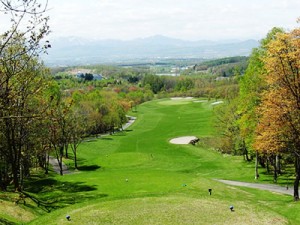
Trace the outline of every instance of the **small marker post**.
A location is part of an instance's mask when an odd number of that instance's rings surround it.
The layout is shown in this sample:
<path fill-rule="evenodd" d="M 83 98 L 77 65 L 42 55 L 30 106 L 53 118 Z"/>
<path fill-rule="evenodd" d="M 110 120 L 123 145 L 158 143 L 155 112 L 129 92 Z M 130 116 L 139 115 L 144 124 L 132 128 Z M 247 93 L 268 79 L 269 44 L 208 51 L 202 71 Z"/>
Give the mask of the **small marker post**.
<path fill-rule="evenodd" d="M 212 189 L 208 189 L 209 195 L 213 194 L 212 193 Z"/>

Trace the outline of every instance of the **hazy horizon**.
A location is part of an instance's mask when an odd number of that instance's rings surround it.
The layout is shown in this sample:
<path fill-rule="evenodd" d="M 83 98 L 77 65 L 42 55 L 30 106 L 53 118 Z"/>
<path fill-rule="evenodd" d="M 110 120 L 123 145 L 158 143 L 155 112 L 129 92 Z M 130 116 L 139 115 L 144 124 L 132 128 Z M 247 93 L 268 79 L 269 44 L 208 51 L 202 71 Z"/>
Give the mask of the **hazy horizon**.
<path fill-rule="evenodd" d="M 260 39 L 250 38 L 243 38 L 245 39 L 239 38 L 231 38 L 215 40 L 207 39 L 200 39 L 190 40 L 182 38 L 173 37 L 161 34 L 154 34 L 150 36 L 140 37 L 133 37 L 130 39 L 125 39 L 127 40 L 121 39 L 116 38 L 118 37 L 112 38 L 114 37 L 110 38 L 103 39 L 95 37 L 84 37 L 71 35 L 67 36 L 56 36 L 52 37 L 52 40 L 67 39 L 74 39 L 92 41 L 123 41 L 123 42 L 140 40 L 153 39 L 163 38 L 176 40 L 180 41 L 193 42 L 213 42 L 217 43 L 228 42 L 240 42 L 250 40 L 260 41 Z"/>
<path fill-rule="evenodd" d="M 251 39 L 260 40 L 274 27 L 281 27 L 288 30 L 294 29 L 299 25 L 296 21 L 299 16 L 300 4 L 300 0 L 225 0 L 151 0 L 147 1 L 131 0 L 91 0 L 87 1 L 77 0 L 49 0 L 48 5 L 48 9 L 45 15 L 49 15 L 50 19 L 49 23 L 51 31 L 50 39 L 60 37 L 66 37 L 73 36 L 77 37 L 104 40 L 108 39 L 129 40 L 140 38 L 145 38 L 157 35 L 161 35 L 173 38 L 190 41 L 205 40 L 211 40 L 213 41 L 235 39 L 233 40 L 242 40 Z M 0 18 L 1 22 L 0 33 L 9 27 L 9 15 L 0 14 Z M 40 0 L 37 2 L 44 2 L 47 0 Z"/>

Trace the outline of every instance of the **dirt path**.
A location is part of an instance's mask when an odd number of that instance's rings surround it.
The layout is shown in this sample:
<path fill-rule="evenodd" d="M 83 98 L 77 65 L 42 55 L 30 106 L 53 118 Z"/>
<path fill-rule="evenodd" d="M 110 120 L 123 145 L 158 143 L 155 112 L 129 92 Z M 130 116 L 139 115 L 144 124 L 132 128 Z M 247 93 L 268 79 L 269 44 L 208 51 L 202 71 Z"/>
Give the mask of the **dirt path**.
<path fill-rule="evenodd" d="M 236 181 L 225 180 L 215 179 L 215 180 L 229 185 L 246 187 L 259 189 L 263 190 L 267 190 L 273 192 L 290 195 L 294 196 L 293 195 L 293 189 L 294 188 L 290 187 L 289 188 L 273 184 L 263 184 L 251 183 Z"/>
<path fill-rule="evenodd" d="M 57 173 L 60 174 L 60 168 L 58 162 L 56 158 L 52 156 L 49 156 L 49 162 L 52 166 L 53 170 Z M 64 174 L 69 174 L 71 173 L 68 169 L 66 165 L 62 162 L 63 175 Z"/>

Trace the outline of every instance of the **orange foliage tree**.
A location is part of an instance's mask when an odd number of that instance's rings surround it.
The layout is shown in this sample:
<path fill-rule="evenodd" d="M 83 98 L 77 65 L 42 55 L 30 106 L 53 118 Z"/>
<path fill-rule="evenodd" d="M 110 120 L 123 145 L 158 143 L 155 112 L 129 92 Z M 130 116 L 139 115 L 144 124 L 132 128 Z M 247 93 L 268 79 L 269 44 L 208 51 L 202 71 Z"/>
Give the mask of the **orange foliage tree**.
<path fill-rule="evenodd" d="M 296 29 L 289 33 L 278 33 L 275 39 L 270 42 L 267 47 L 267 53 L 264 58 L 265 68 L 267 72 L 266 80 L 267 84 L 267 89 L 262 95 L 262 101 L 258 110 L 259 116 L 259 123 L 256 130 L 256 137 L 253 145 L 258 151 L 276 154 L 283 152 L 293 156 L 295 163 L 295 173 L 296 175 L 294 183 L 294 199 L 299 201 L 299 191 L 298 191 L 300 176 L 300 29 Z"/>

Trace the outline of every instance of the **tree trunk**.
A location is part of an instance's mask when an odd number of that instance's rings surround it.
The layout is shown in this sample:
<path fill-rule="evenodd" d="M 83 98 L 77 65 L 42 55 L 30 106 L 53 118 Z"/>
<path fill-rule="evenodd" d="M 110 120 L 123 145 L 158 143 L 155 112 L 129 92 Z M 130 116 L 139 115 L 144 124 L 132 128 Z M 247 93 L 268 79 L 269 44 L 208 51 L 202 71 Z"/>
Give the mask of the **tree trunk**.
<path fill-rule="evenodd" d="M 20 191 L 20 187 L 19 180 L 18 176 L 19 176 L 17 165 L 13 164 L 12 163 L 12 167 L 13 181 L 15 189 L 15 191 Z"/>
<path fill-rule="evenodd" d="M 65 147 L 65 156 L 68 160 L 68 144 L 65 144 L 64 149 Z"/>
<path fill-rule="evenodd" d="M 243 144 L 242 142 L 243 146 L 242 147 L 245 161 L 249 162 L 250 160 L 248 154 L 248 152 L 245 141 L 243 139 Z"/>
<path fill-rule="evenodd" d="M 258 169 L 258 159 L 259 155 L 258 157 L 258 151 L 256 151 L 255 167 L 255 180 L 258 180 L 259 176 Z"/>
<path fill-rule="evenodd" d="M 300 160 L 299 156 L 296 155 L 295 158 L 295 167 L 296 177 L 294 183 L 294 200 L 297 201 L 299 200 L 299 189 L 300 173 Z"/>
<path fill-rule="evenodd" d="M 277 183 L 278 176 L 280 169 L 279 171 L 280 163 L 279 158 L 279 154 L 276 154 L 275 158 L 274 169 L 274 182 Z"/>
<path fill-rule="evenodd" d="M 58 163 L 59 165 L 60 171 L 60 175 L 63 175 L 62 162 L 62 157 L 60 157 L 60 159 Z"/>
<path fill-rule="evenodd" d="M 78 169 L 77 160 L 77 152 L 76 151 L 78 150 L 74 149 L 73 153 L 74 151 L 74 163 L 75 169 Z"/>
<path fill-rule="evenodd" d="M 274 174 L 273 179 L 274 183 L 277 183 L 278 174 L 277 173 L 278 169 L 277 171 L 277 165 L 275 161 L 274 166 Z"/>
<path fill-rule="evenodd" d="M 61 146 L 60 148 L 59 146 L 59 152 L 56 151 L 56 157 L 58 162 L 60 173 L 60 175 L 63 175 L 62 161 L 63 153 L 63 149 L 65 149 Z"/>
<path fill-rule="evenodd" d="M 49 154 L 46 154 L 45 165 L 45 174 L 48 174 L 49 172 L 49 161 L 50 157 Z"/>
<path fill-rule="evenodd" d="M 61 146 L 60 148 L 59 161 L 60 175 L 63 175 L 62 161 L 63 155 L 64 146 Z"/>
<path fill-rule="evenodd" d="M 265 160 L 265 156 L 258 156 L 260 166 L 263 168 L 266 168 Z"/>
<path fill-rule="evenodd" d="M 279 154 L 277 154 L 276 157 L 276 162 L 277 174 L 280 175 L 281 173 L 281 167 L 280 158 L 281 158 Z"/>
<path fill-rule="evenodd" d="M 269 156 L 267 156 L 266 159 L 266 165 L 267 173 L 269 174 L 270 173 L 269 160 Z"/>

